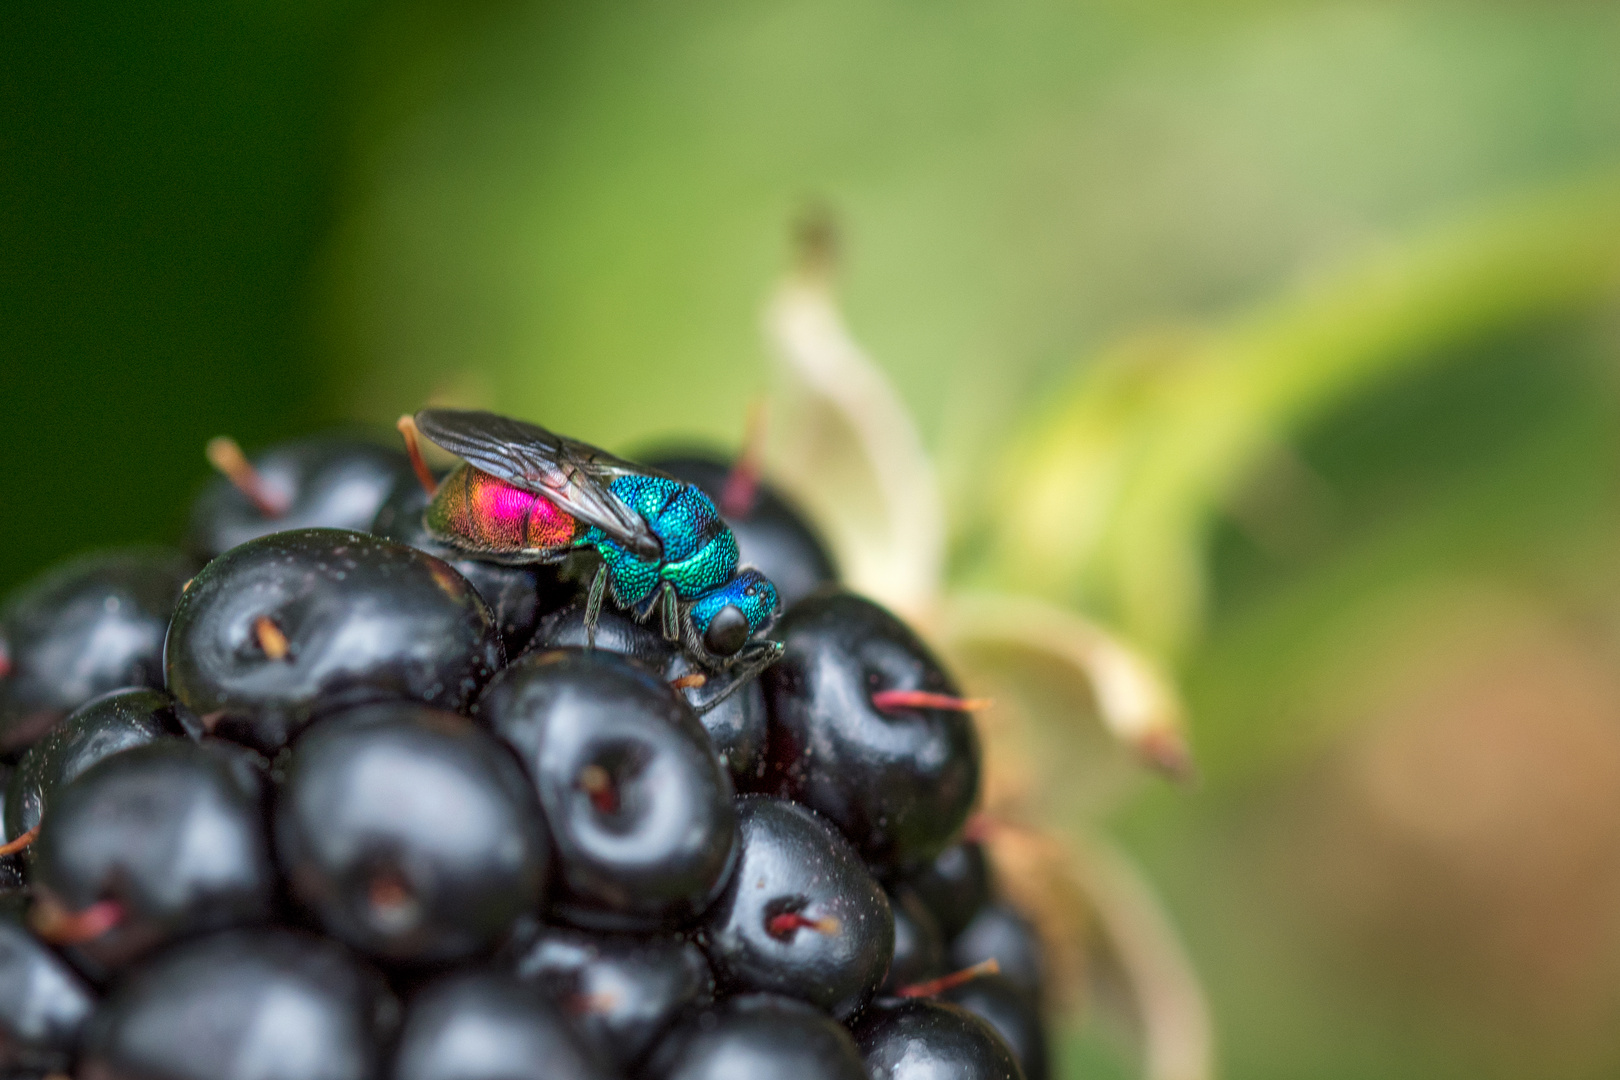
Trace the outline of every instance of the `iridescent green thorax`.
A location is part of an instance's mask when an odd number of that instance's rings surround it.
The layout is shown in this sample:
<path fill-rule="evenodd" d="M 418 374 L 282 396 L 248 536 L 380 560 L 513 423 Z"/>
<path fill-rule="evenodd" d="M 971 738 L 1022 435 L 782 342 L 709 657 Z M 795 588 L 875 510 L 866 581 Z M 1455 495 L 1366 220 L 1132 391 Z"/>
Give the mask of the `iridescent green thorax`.
<path fill-rule="evenodd" d="M 736 540 L 711 501 L 699 488 L 662 477 L 631 476 L 616 478 L 611 487 L 616 495 L 646 520 L 663 545 L 663 559 L 657 562 L 638 558 L 593 529 L 582 541 L 597 547 L 608 570 L 615 601 L 625 608 L 637 608 L 652 599 L 664 581 L 671 583 L 680 599 L 693 600 L 729 582 L 736 574 L 738 555 Z"/>

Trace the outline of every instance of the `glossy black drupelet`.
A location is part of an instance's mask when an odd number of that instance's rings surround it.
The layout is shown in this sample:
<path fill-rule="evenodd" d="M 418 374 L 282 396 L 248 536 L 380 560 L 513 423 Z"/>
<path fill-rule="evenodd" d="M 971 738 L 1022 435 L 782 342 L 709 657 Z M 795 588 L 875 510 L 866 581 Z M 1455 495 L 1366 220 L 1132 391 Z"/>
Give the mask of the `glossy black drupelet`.
<path fill-rule="evenodd" d="M 971 840 L 963 840 L 949 846 L 928 862 L 916 868 L 906 876 L 907 883 L 933 912 L 946 939 L 955 938 L 992 898 L 992 878 L 986 854 L 981 844 Z"/>
<path fill-rule="evenodd" d="M 317 527 L 367 531 L 388 495 L 403 483 L 415 483 L 409 460 L 400 450 L 358 439 L 324 436 L 283 443 L 255 454 L 251 459 L 268 493 L 287 507 L 280 515 L 270 516 L 222 476 L 213 478 L 192 505 L 187 547 L 204 562 L 238 545 L 275 532 Z"/>
<path fill-rule="evenodd" d="M 893 956 L 882 990 L 890 993 L 946 974 L 946 943 L 931 912 L 914 891 L 904 885 L 889 891 L 890 904 L 894 917 L 895 931 Z"/>
<path fill-rule="evenodd" d="M 419 991 L 408 1007 L 390 1075 L 393 1080 L 608 1080 L 612 1076 L 581 1041 L 557 1008 L 508 973 L 474 969 L 446 976 Z"/>
<path fill-rule="evenodd" d="M 364 534 L 330 529 L 309 529 L 266 536 L 234 548 L 201 570 L 177 607 L 165 652 L 169 690 L 214 733 L 272 752 L 314 718 L 350 706 L 384 700 L 412 700 L 453 711 L 464 710 L 505 659 L 490 609 L 463 578 L 445 563 L 413 548 Z"/>
<path fill-rule="evenodd" d="M 998 901 L 985 906 L 950 943 L 949 960 L 953 967 L 967 967 L 993 958 L 997 961 L 1001 974 L 1038 1003 L 1041 999 L 1044 970 L 1041 944 L 1035 927 L 1011 905 Z"/>
<path fill-rule="evenodd" d="M 732 881 L 704 919 L 697 939 L 709 957 L 721 987 L 730 992 L 762 991 L 799 997 L 842 1018 L 854 1013 L 881 984 L 894 950 L 894 922 L 886 895 L 845 839 L 825 822 L 802 806 L 769 797 L 749 796 L 737 800 L 742 853 Z"/>
<path fill-rule="evenodd" d="M 698 717 L 738 790 L 749 790 L 762 779 L 767 731 L 767 719 L 762 684 L 754 677 Z M 714 699 L 728 686 L 729 674 L 702 671 L 676 646 L 663 640 L 657 632 L 615 611 L 605 610 L 601 612 L 594 643 L 596 648 L 629 656 L 670 681 L 696 673 L 704 674 L 704 685 L 679 691 L 695 709 Z M 587 643 L 584 600 L 577 600 L 545 617 L 535 637 L 535 648 L 584 647 Z"/>
<path fill-rule="evenodd" d="M 74 709 L 98 695 L 123 687 L 163 685 L 162 648 L 171 613 L 193 568 L 179 553 L 157 548 L 129 548 L 83 556 L 49 570 L 12 593 L 0 610 L 0 757 L 14 756 L 41 736 Z"/>
<path fill-rule="evenodd" d="M 653 629 L 606 605 L 600 611 L 594 638 L 588 638 L 585 624 L 586 602 L 584 598 L 577 598 L 542 618 L 534 638 L 533 651 L 563 648 L 594 648 L 634 659 L 652 672 L 662 673 L 678 645 L 666 641 Z"/>
<path fill-rule="evenodd" d="M 937 855 L 958 834 L 977 796 L 981 756 L 972 717 L 963 711 L 926 708 L 878 709 L 871 696 L 881 690 L 921 691 L 955 695 L 957 690 L 935 658 L 911 630 L 879 605 L 848 593 L 816 594 L 789 610 L 773 632 L 787 645 L 782 659 L 763 674 L 770 717 L 769 778 L 774 793 L 808 805 L 834 822 L 872 864 L 887 868 L 919 863 Z"/>
<path fill-rule="evenodd" d="M 574 584 L 561 579 L 554 565 L 513 565 L 472 558 L 466 552 L 434 539 L 428 532 L 422 520 L 429 496 L 414 479 L 400 483 L 377 513 L 369 529 L 372 533 L 413 547 L 445 561 L 463 575 L 491 608 L 509 658 L 515 658 L 528 644 L 543 616 L 567 602 L 578 591 Z"/>
<path fill-rule="evenodd" d="M 634 1066 L 680 1013 L 711 1002 L 715 984 L 706 958 L 693 943 L 674 935 L 631 936 L 599 934 L 565 928 L 546 927 L 520 950 L 512 966 L 517 976 L 562 1009 L 595 1050 L 622 1069 Z"/>
<path fill-rule="evenodd" d="M 1011 1049 L 985 1020 L 959 1007 L 927 999 L 896 1001 L 891 999 L 874 1003 L 853 1027 L 853 1035 L 863 1055 L 871 1080 L 1025 1080 Z"/>
<path fill-rule="evenodd" d="M 0 913 L 0 1075 L 13 1076 L 68 1071 L 96 1002 L 88 986 L 61 958 L 27 932 L 18 921 Z"/>
<path fill-rule="evenodd" d="M 181 731 L 172 698 L 161 690 L 135 689 L 107 694 L 82 706 L 33 746 L 21 757 L 15 775 L 5 789 L 5 838 L 11 840 L 37 825 L 52 794 L 101 760 L 134 747 L 172 737 Z"/>
<path fill-rule="evenodd" d="M 769 994 L 738 996 L 680 1026 L 660 1046 L 647 1073 L 649 1080 L 764 1080 L 769 1077 L 796 1080 L 869 1080 L 860 1052 L 845 1029 L 822 1012 L 797 999 Z"/>
<path fill-rule="evenodd" d="M 535 796 L 515 757 L 491 735 L 463 717 L 409 703 L 389 703 L 359 708 L 318 722 L 298 740 L 288 761 L 275 812 L 276 851 L 294 896 L 310 910 L 327 932 L 374 957 L 403 964 L 462 960 L 493 948 L 521 916 L 538 907 L 546 880 L 549 846 Z"/>
<path fill-rule="evenodd" d="M 694 713 L 668 685 L 636 663 L 611 652 L 565 649 L 530 654 L 501 673 L 481 699 L 477 714 L 519 752 L 538 793 L 556 848 L 556 885 L 551 908 L 558 917 L 580 926 L 626 931 L 674 928 L 689 922 L 706 909 L 723 886 L 733 863 L 737 829 L 730 781 Z"/>
<path fill-rule="evenodd" d="M 219 933 L 165 952 L 122 981 L 92 1021 L 79 1077 L 87 1080 L 381 1080 L 382 1049 L 397 1024 L 398 1007 L 377 978 L 334 942 L 278 929 Z"/>
<path fill-rule="evenodd" d="M 986 975 L 941 994 L 941 999 L 966 1009 L 988 1022 L 1004 1040 L 1019 1062 L 1026 1080 L 1047 1080 L 1049 1073 L 1049 1059 L 1044 1028 L 1038 1002 L 1011 980 L 1002 975 Z"/>
<path fill-rule="evenodd" d="M 759 569 L 776 586 L 784 611 L 812 592 L 837 580 L 836 568 L 829 551 L 804 514 L 773 486 L 763 481 L 757 483 L 750 506 L 742 513 L 728 512 L 724 496 L 732 464 L 721 457 L 697 453 L 655 456 L 648 464 L 702 489 L 721 509 L 723 517 L 737 539 L 741 564 Z"/>
<path fill-rule="evenodd" d="M 41 902 L 63 914 L 83 912 L 102 901 L 117 905 L 117 923 L 67 951 L 81 969 L 96 976 L 120 967 L 163 943 L 204 931 L 264 921 L 270 917 L 276 885 L 264 820 L 263 795 L 255 778 L 219 751 L 180 739 L 168 739 L 129 749 L 101 761 L 55 793 L 33 850 L 32 880 Z"/>

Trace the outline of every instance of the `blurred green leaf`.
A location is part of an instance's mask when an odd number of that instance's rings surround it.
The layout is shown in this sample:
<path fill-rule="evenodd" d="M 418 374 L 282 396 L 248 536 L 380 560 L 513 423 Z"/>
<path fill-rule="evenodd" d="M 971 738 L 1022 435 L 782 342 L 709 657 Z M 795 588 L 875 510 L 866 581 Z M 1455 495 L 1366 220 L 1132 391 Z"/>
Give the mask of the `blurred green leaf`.
<path fill-rule="evenodd" d="M 1065 596 L 1112 619 L 1128 634 L 1168 654 L 1182 652 L 1198 627 L 1204 601 L 1205 552 L 1213 518 L 1267 459 L 1311 423 L 1388 379 L 1435 362 L 1455 346 L 1533 322 L 1580 313 L 1615 298 L 1620 282 L 1620 183 L 1607 177 L 1500 208 L 1396 248 L 1217 330 L 1139 339 L 1085 366 L 1075 383 L 1019 441 L 1009 458 L 993 522 L 999 543 L 989 551 L 990 572 L 1024 590 Z"/>
<path fill-rule="evenodd" d="M 386 419 L 440 387 L 471 387 L 514 410 L 610 445 L 674 432 L 732 441 L 763 378 L 758 310 L 784 263 L 785 226 L 808 196 L 826 198 L 843 217 L 849 244 L 844 295 L 855 332 L 892 374 L 941 464 L 953 506 L 970 513 L 981 503 L 1008 428 L 1083 357 L 1131 332 L 1256 303 L 1302 272 L 1334 265 L 1458 204 L 1612 160 L 1620 139 L 1620 13 L 1598 6 L 1317 5 L 1300 2 L 1080 6 L 1033 0 L 1002 3 L 711 2 L 674 8 L 640 0 L 604 9 L 570 9 L 534 2 L 469 5 L 416 4 L 382 13 L 366 69 L 372 100 L 331 264 L 333 348 L 360 369 L 340 375 L 353 410 Z"/>

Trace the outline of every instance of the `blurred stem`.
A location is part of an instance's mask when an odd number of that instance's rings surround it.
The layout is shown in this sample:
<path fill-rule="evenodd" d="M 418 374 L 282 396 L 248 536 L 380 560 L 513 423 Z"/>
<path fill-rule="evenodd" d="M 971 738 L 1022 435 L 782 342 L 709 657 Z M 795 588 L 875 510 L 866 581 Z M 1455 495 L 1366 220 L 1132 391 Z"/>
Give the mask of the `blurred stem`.
<path fill-rule="evenodd" d="M 1396 246 L 1214 330 L 1131 341 L 1091 361 L 1012 450 L 987 566 L 994 582 L 1080 603 L 1159 655 L 1174 657 L 1183 651 L 1199 627 L 1204 597 L 1204 541 L 1211 519 L 1254 471 L 1303 427 L 1375 384 L 1433 362 L 1444 349 L 1524 322 L 1580 311 L 1614 295 L 1620 276 L 1620 177 L 1606 177 L 1521 200 Z"/>
<path fill-rule="evenodd" d="M 806 499 L 832 533 L 845 584 L 911 618 L 925 618 L 938 604 L 946 539 L 944 510 L 934 469 L 909 412 L 897 391 L 848 330 L 834 294 L 832 225 L 818 215 L 801 238 L 800 265 L 778 289 L 765 315 L 768 340 L 794 383 L 779 414 L 788 420 L 797 415 L 800 425 L 820 426 L 825 447 L 839 446 L 863 466 L 863 479 L 875 489 L 878 523 L 844 492 L 829 490 L 827 457 L 803 442 L 775 457 L 773 475 Z"/>
<path fill-rule="evenodd" d="M 1140 1038 L 1143 1080 L 1211 1080 L 1215 1073 L 1214 1031 L 1207 998 L 1178 934 L 1153 889 L 1129 857 L 1095 834 L 1069 837 L 1068 842 L 1008 823 L 1001 823 L 990 832 L 991 853 L 998 879 L 1013 891 L 1012 901 L 1026 911 L 1041 911 L 1043 897 L 1060 897 L 1072 913 L 1085 911 L 1096 950 L 1088 959 L 1099 1004 L 1119 1005 Z M 1051 939 L 1045 942 L 1051 959 L 1058 959 L 1062 952 Z"/>
<path fill-rule="evenodd" d="M 1095 837 L 1086 845 L 1085 857 L 1090 897 L 1097 920 L 1132 989 L 1143 1038 L 1144 1076 L 1148 1080 L 1209 1080 L 1215 1074 L 1213 1025 L 1201 986 L 1172 923 L 1152 889 L 1127 857 Z"/>

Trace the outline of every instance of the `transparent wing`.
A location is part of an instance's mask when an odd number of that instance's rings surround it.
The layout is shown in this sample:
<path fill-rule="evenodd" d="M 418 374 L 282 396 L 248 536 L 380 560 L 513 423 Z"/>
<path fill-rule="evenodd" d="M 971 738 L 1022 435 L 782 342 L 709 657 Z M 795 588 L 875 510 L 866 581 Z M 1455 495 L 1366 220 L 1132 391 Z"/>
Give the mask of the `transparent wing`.
<path fill-rule="evenodd" d="M 662 546 L 643 518 L 624 504 L 609 488 L 614 479 L 628 475 L 657 475 L 657 471 L 633 464 L 587 444 L 552 433 L 544 428 L 487 412 L 428 408 L 415 414 L 416 425 L 427 439 L 514 486 L 546 497 L 569 514 L 593 526 L 642 559 L 661 558 Z"/>

